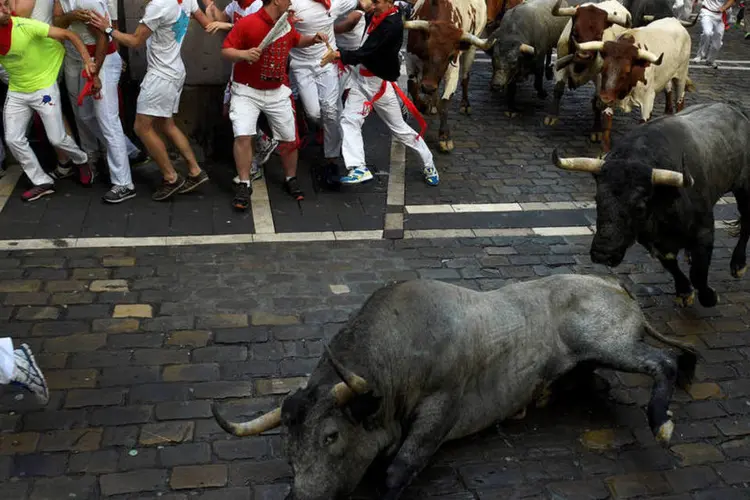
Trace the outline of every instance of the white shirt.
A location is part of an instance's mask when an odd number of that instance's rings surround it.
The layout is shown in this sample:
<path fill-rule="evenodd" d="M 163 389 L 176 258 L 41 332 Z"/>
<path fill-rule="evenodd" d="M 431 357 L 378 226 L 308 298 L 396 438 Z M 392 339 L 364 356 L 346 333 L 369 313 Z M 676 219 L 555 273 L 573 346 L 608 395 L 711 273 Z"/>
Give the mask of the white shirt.
<path fill-rule="evenodd" d="M 713 13 L 718 13 L 721 8 L 724 4 L 726 0 L 703 0 L 702 5 L 703 6 L 704 6 L 711 11 L 715 12 Z"/>
<path fill-rule="evenodd" d="M 117 0 L 107 0 L 107 7 L 111 21 L 117 21 L 118 19 L 118 11 Z"/>
<path fill-rule="evenodd" d="M 188 29 L 191 14 L 197 11 L 199 7 L 196 0 L 183 0 L 182 4 L 178 4 L 176 0 L 151 0 L 146 6 L 144 15 L 140 22 L 151 30 L 152 34 L 147 41 L 147 72 L 153 71 L 166 78 L 177 80 L 182 80 L 185 75 L 185 69 L 181 54 L 181 46 Z"/>
<path fill-rule="evenodd" d="M 51 25 L 53 21 L 53 12 L 54 0 L 36 0 L 34 7 L 31 13 L 31 18 Z"/>
<path fill-rule="evenodd" d="M 227 5 L 224 11 L 225 15 L 227 15 L 231 24 L 235 24 L 240 19 L 256 12 L 262 8 L 263 4 L 262 0 L 254 0 L 250 5 L 243 9 L 237 0 L 234 0 Z"/>
<path fill-rule="evenodd" d="M 361 15 L 359 20 L 352 30 L 345 33 L 335 34 L 337 47 L 344 50 L 356 50 L 361 46 L 365 27 L 365 14 L 362 10 L 357 10 Z M 336 20 L 337 23 L 344 20 L 347 14 Z"/>
<path fill-rule="evenodd" d="M 331 0 L 331 8 L 328 12 L 324 5 L 314 0 L 293 0 L 290 9 L 295 11 L 295 16 L 303 20 L 294 26 L 301 35 L 313 35 L 318 32 L 325 33 L 328 37 L 329 43 L 334 50 L 337 48 L 333 26 L 335 20 L 355 9 L 358 4 L 358 0 Z M 303 48 L 293 48 L 290 52 L 290 64 L 292 68 L 305 66 L 320 67 L 320 62 L 328 48 L 323 42 Z"/>
<path fill-rule="evenodd" d="M 60 0 L 60 4 L 64 13 L 68 13 L 76 9 L 87 10 L 92 10 L 102 15 L 108 12 L 107 9 L 106 0 Z M 96 45 L 96 39 L 88 30 L 86 24 L 79 21 L 75 21 L 67 28 L 78 35 L 86 45 Z M 76 60 L 81 60 L 80 55 L 73 45 L 69 41 L 65 41 L 66 55 Z"/>

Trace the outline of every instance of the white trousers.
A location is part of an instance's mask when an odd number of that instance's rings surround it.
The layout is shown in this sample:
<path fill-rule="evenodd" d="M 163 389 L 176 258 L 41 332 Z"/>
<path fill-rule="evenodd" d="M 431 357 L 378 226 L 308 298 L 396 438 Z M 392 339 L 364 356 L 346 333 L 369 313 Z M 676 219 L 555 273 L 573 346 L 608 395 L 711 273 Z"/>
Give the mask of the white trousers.
<path fill-rule="evenodd" d="M 49 184 L 54 183 L 53 179 L 45 173 L 31 148 L 26 134 L 33 112 L 37 112 L 43 123 L 47 137 L 51 145 L 64 151 L 72 159 L 73 163 L 79 165 L 87 162 L 88 156 L 76 144 L 72 137 L 66 134 L 63 121 L 59 87 L 56 82 L 52 86 L 32 93 L 24 93 L 9 91 L 6 98 L 3 117 L 5 129 L 5 138 L 7 146 L 21 165 L 24 171 L 34 185 Z"/>
<path fill-rule="evenodd" d="M 318 125 L 322 125 L 324 132 L 324 158 L 335 158 L 340 155 L 341 145 L 341 131 L 339 123 L 340 111 L 339 105 L 340 101 L 338 70 L 335 64 L 330 64 L 323 67 L 311 66 L 292 68 L 290 74 L 308 117 Z"/>
<path fill-rule="evenodd" d="M 64 70 L 65 80 L 75 117 L 77 127 L 81 136 L 81 144 L 87 152 L 97 151 L 96 139 L 101 139 L 106 148 L 108 165 L 111 179 L 113 185 L 132 187 L 132 182 L 126 138 L 119 115 L 119 106 L 118 85 L 121 73 L 122 59 L 118 52 L 114 52 L 106 56 L 99 73 L 102 86 L 99 100 L 87 95 L 81 107 L 77 105 L 77 99 L 86 82 L 81 75 L 83 64 L 79 59 L 66 55 L 64 62 Z"/>
<path fill-rule="evenodd" d="M 362 114 L 365 101 L 370 101 L 379 90 L 383 80 L 377 77 L 364 77 L 355 72 L 352 76 L 352 85 L 342 113 L 341 126 L 343 135 L 342 154 L 347 169 L 365 165 L 365 154 L 361 129 L 366 117 Z M 389 127 L 394 139 L 415 151 L 419 156 L 424 166 L 433 166 L 433 156 L 423 138 L 417 138 L 418 133 L 406 123 L 401 112 L 399 100 L 391 84 L 387 83 L 385 92 L 373 105 L 373 109 L 385 124 Z"/>
<path fill-rule="evenodd" d="M 701 8 L 699 19 L 701 26 L 702 33 L 701 34 L 697 56 L 710 62 L 714 61 L 719 51 L 723 44 L 723 38 L 725 29 L 721 14 L 710 12 L 708 10 Z"/>
<path fill-rule="evenodd" d="M 15 368 L 14 349 L 12 340 L 8 337 L 0 338 L 0 384 L 9 384 L 12 378 Z"/>

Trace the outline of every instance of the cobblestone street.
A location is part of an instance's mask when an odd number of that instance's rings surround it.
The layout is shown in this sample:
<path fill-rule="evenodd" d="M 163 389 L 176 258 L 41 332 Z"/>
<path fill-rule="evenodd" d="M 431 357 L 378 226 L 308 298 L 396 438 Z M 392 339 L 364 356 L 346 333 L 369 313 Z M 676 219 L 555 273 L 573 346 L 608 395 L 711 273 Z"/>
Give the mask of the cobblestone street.
<path fill-rule="evenodd" d="M 70 183 L 53 196 L 26 206 L 17 198 L 25 181 L 4 184 L 0 193 L 0 314 L 5 336 L 30 344 L 52 390 L 49 405 L 41 409 L 26 392 L 0 385 L 0 493 L 3 499 L 280 500 L 288 493 L 291 472 L 276 429 L 258 437 L 234 438 L 219 428 L 211 414 L 211 401 L 218 401 L 229 419 L 248 418 L 272 409 L 312 371 L 324 345 L 375 290 L 392 281 L 420 278 L 438 279 L 483 291 L 555 273 L 614 274 L 630 290 L 658 330 L 692 343 L 700 353 L 695 381 L 687 392 L 677 389 L 671 403 L 676 428 L 668 449 L 656 444 L 643 411 L 651 390 L 650 378 L 602 370 L 612 388 L 604 393 L 563 393 L 546 408 L 530 409 L 525 419 L 502 422 L 474 436 L 445 445 L 404 495 L 410 500 L 591 499 L 733 500 L 750 498 L 750 278 L 732 279 L 728 263 L 736 241 L 718 228 L 709 281 L 721 298 L 715 308 L 675 307 L 673 279 L 640 247 L 633 247 L 615 270 L 590 263 L 594 186 L 591 176 L 556 170 L 549 158 L 554 147 L 566 155 L 596 155 L 599 147 L 589 142 L 591 86 L 565 94 L 559 125 L 550 129 L 541 124 L 552 95 L 542 102 L 531 95 L 531 82 L 519 86 L 519 103 L 529 107 L 518 119 L 504 117 L 504 100 L 488 91 L 490 63 L 478 60 L 470 90 L 474 116 L 452 115 L 455 152 L 435 157 L 442 176 L 439 188 L 424 186 L 411 153 L 407 153 L 401 200 L 392 201 L 394 163 L 389 166 L 387 134 L 379 123 L 367 125 L 368 160 L 379 165 L 374 183 L 344 192 L 314 191 L 309 176 L 303 179 L 309 196 L 299 206 L 282 194 L 276 156 L 266 169 L 267 206 L 239 216 L 229 210 L 231 165 L 209 164 L 213 184 L 205 191 L 160 204 L 150 201 L 149 188 L 139 177 L 139 196 L 132 205 L 101 207 L 102 184 L 87 191 Z M 698 91 L 687 96 L 687 104 L 735 99 L 750 107 L 748 46 L 737 29 L 729 31 L 721 57 L 737 62 L 718 69 L 690 69 Z M 403 213 L 403 238 L 383 239 L 384 217 Z M 636 113 L 615 115 L 613 143 L 638 122 Z M 378 499 L 376 469 L 355 497 Z M 736 218 L 734 200 L 727 199 L 715 209 L 718 221 Z M 428 140 L 437 151 L 437 117 L 431 118 Z M 300 167 L 307 173 L 315 155 L 307 152 Z M 663 114 L 663 95 L 657 96 L 656 116 Z"/>

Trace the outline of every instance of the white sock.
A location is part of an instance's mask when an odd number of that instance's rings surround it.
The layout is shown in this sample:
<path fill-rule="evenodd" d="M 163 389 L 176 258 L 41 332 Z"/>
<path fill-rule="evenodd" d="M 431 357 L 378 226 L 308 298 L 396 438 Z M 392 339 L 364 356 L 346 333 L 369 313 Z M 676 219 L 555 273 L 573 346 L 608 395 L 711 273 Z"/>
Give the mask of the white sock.
<path fill-rule="evenodd" d="M 288 181 L 294 177 L 287 176 L 286 175 L 285 180 Z"/>
<path fill-rule="evenodd" d="M 252 185 L 250 180 L 240 180 L 240 183 L 242 183 L 248 186 Z"/>

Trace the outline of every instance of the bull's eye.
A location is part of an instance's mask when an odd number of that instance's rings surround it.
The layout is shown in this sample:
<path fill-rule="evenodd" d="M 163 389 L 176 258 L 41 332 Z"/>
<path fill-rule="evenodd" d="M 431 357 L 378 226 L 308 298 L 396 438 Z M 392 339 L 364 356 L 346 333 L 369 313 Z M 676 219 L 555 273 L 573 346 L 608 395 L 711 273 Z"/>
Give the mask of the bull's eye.
<path fill-rule="evenodd" d="M 334 431 L 325 436 L 324 441 L 324 446 L 328 446 L 332 444 L 338 439 L 339 435 L 338 431 Z"/>

